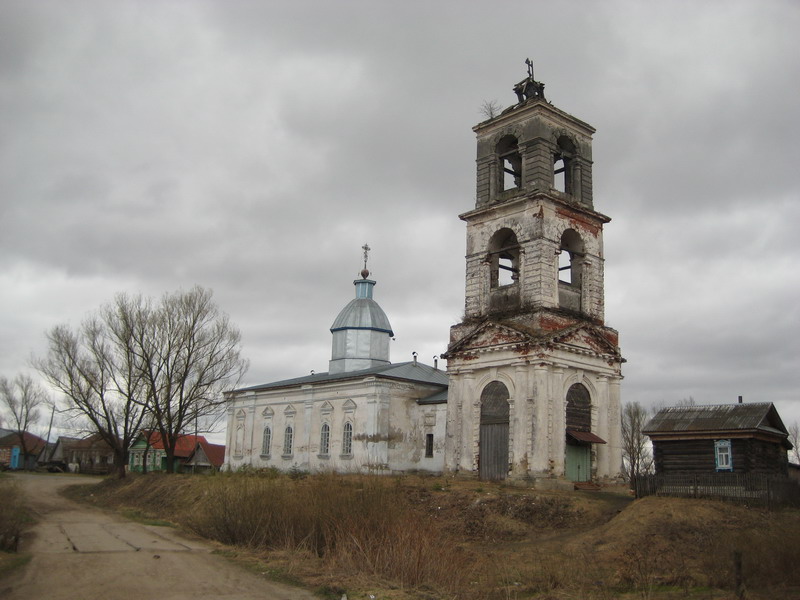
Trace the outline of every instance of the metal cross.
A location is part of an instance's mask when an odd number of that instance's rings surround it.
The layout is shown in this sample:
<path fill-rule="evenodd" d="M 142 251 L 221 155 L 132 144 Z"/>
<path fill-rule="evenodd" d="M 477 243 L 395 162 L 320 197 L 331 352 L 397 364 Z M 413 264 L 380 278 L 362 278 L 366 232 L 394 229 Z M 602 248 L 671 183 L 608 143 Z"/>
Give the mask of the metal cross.
<path fill-rule="evenodd" d="M 367 269 L 368 254 L 371 249 L 367 243 L 365 243 L 362 247 L 364 259 L 364 269 Z"/>
<path fill-rule="evenodd" d="M 527 65 L 528 69 L 528 74 L 531 79 L 535 78 L 534 77 L 533 65 L 533 61 L 529 58 L 526 58 L 525 63 Z"/>

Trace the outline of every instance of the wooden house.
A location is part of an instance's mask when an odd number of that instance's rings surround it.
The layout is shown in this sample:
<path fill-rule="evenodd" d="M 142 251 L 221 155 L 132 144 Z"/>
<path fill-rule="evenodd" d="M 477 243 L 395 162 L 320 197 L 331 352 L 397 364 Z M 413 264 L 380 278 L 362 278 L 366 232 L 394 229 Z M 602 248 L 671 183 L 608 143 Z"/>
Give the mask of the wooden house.
<path fill-rule="evenodd" d="M 661 409 L 645 426 L 643 431 L 652 441 L 656 474 L 687 473 L 732 473 L 788 476 L 788 462 L 787 451 L 793 447 L 788 440 L 788 433 L 773 403 L 738 404 L 707 406 L 679 406 Z"/>
<path fill-rule="evenodd" d="M 99 434 L 95 433 L 81 439 L 64 436 L 59 437 L 45 461 L 40 458 L 40 462 L 48 469 L 88 474 L 108 474 L 112 472 L 114 467 L 114 450 Z"/>
<path fill-rule="evenodd" d="M 0 469 L 22 469 L 31 470 L 36 469 L 38 456 L 46 444 L 45 440 L 35 435 L 28 432 L 23 433 L 26 451 L 23 451 L 23 445 L 20 440 L 20 436 L 15 430 L 0 429 Z"/>
<path fill-rule="evenodd" d="M 217 469 L 221 466 L 225 455 L 225 447 L 207 442 L 204 436 L 199 436 L 185 434 L 178 437 L 175 449 L 173 468 L 174 472 L 196 472 Z M 167 456 L 161 436 L 158 432 L 142 430 L 129 449 L 129 470 L 135 472 L 155 472 L 167 470 Z"/>

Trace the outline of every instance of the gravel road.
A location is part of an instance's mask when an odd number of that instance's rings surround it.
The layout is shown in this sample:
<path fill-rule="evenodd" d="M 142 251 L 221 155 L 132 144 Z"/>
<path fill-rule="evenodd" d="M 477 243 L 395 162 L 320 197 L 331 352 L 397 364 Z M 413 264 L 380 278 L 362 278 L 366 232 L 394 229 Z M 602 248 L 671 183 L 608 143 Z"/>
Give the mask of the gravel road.
<path fill-rule="evenodd" d="M 210 552 L 212 547 L 200 541 L 191 539 L 168 527 L 142 525 L 66 499 L 58 494 L 59 487 L 85 482 L 96 482 L 91 478 L 69 477 L 39 474 L 13 474 L 14 478 L 26 494 L 39 519 L 37 525 L 22 538 L 19 551 L 33 556 L 26 566 L 0 582 L 0 597 L 4 600 L 29 600 L 33 598 L 52 600 L 112 600 L 134 598 L 138 600 L 196 600 L 209 599 L 234 600 L 314 600 L 316 596 L 306 591 L 270 582 Z"/>

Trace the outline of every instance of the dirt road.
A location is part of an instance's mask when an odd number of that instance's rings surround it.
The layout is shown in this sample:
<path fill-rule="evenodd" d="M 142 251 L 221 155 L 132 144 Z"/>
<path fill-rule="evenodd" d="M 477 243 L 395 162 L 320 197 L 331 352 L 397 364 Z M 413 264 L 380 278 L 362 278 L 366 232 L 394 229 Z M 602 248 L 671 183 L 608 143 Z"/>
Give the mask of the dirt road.
<path fill-rule="evenodd" d="M 315 596 L 306 591 L 270 582 L 211 553 L 210 545 L 183 537 L 173 528 L 142 525 L 65 499 L 57 493 L 59 487 L 96 479 L 30 474 L 14 474 L 14 478 L 25 492 L 40 521 L 22 540 L 20 551 L 32 555 L 32 560 L 23 569 L 0 582 L 0 597 L 4 600 L 28 600 L 35 598 L 54 600 L 110 600 L 134 598 L 138 600 L 197 600 L 208 599 L 241 600 L 313 600 Z"/>

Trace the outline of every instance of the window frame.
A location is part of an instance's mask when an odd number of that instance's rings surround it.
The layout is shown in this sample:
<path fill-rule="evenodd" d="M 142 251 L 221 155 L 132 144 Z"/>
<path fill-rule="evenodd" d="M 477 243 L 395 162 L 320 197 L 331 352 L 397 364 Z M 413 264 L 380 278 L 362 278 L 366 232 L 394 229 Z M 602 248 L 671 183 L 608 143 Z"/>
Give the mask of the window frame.
<path fill-rule="evenodd" d="M 721 472 L 721 471 L 732 472 L 733 470 L 732 444 L 730 439 L 714 440 L 714 450 L 716 471 Z"/>
<path fill-rule="evenodd" d="M 323 458 L 329 457 L 330 453 L 330 426 L 326 421 L 321 425 L 320 432 L 320 444 L 318 457 Z"/>
<path fill-rule="evenodd" d="M 287 425 L 284 430 L 283 452 L 282 455 L 283 458 L 291 458 L 293 454 L 294 429 L 293 429 L 292 425 Z"/>
<path fill-rule="evenodd" d="M 341 457 L 351 457 L 353 454 L 352 437 L 353 439 L 353 425 L 351 421 L 347 421 L 343 424 L 342 433 L 342 438 Z"/>
<path fill-rule="evenodd" d="M 272 430 L 270 425 L 265 425 L 262 431 L 262 437 L 261 456 L 265 458 L 270 458 L 271 454 Z"/>

